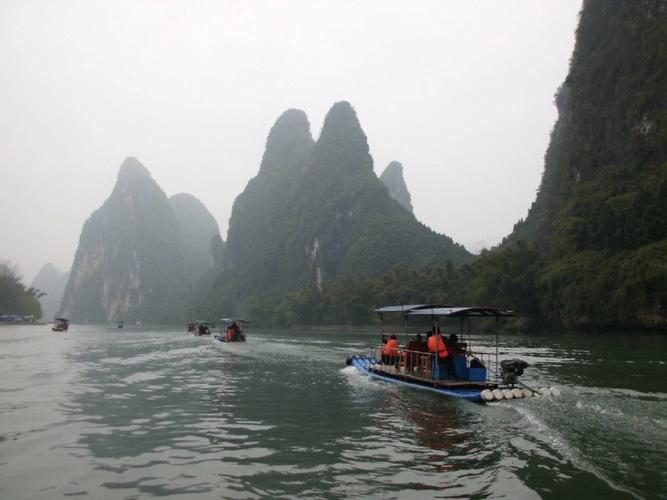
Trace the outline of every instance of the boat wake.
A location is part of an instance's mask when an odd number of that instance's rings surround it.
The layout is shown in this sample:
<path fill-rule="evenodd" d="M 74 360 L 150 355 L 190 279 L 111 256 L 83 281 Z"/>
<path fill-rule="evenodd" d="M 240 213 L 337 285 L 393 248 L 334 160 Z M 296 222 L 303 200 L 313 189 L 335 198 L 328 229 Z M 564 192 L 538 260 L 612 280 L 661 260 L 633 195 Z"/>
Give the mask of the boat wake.
<path fill-rule="evenodd" d="M 340 369 L 340 373 L 344 375 L 349 383 L 352 387 L 365 388 L 381 388 L 381 385 L 366 374 L 360 371 L 355 367 L 350 365 Z"/>
<path fill-rule="evenodd" d="M 571 463 L 577 468 L 591 474 L 614 490 L 625 493 L 635 498 L 642 498 L 634 492 L 616 483 L 584 457 L 578 449 L 570 444 L 560 433 L 550 426 L 533 411 L 532 411 L 525 405 L 513 405 L 498 403 L 519 413 L 529 424 L 534 438 L 544 442 L 548 446 L 559 453 L 563 458 Z"/>

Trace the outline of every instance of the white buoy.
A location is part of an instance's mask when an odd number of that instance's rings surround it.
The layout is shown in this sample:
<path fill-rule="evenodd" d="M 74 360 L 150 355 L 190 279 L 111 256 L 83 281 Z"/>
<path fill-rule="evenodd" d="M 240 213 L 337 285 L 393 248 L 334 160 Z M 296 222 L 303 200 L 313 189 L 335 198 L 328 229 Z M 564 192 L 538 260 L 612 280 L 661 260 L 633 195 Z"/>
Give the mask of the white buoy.
<path fill-rule="evenodd" d="M 512 390 L 508 389 L 503 389 L 503 395 L 505 399 L 509 400 L 513 399 L 513 395 Z"/>
<path fill-rule="evenodd" d="M 542 395 L 546 397 L 551 395 L 551 393 L 548 387 L 543 387 L 539 389 L 539 391 Z"/>
<path fill-rule="evenodd" d="M 523 397 L 525 398 L 529 398 L 533 396 L 533 391 L 529 389 L 525 388 L 523 390 L 522 388 Z"/>
<path fill-rule="evenodd" d="M 561 394 L 560 390 L 556 387 L 552 386 L 549 390 L 550 390 L 551 394 L 556 397 L 559 397 Z"/>
<path fill-rule="evenodd" d="M 491 390 L 487 389 L 486 389 L 481 392 L 481 396 L 484 401 L 492 401 L 494 398 L 493 392 Z"/>
<path fill-rule="evenodd" d="M 513 388 L 512 391 L 513 396 L 518 399 L 523 398 L 523 392 L 522 390 L 518 388 Z"/>
<path fill-rule="evenodd" d="M 498 400 L 502 400 L 504 396 L 503 395 L 503 391 L 499 389 L 496 389 L 492 391 L 492 392 L 494 399 Z"/>

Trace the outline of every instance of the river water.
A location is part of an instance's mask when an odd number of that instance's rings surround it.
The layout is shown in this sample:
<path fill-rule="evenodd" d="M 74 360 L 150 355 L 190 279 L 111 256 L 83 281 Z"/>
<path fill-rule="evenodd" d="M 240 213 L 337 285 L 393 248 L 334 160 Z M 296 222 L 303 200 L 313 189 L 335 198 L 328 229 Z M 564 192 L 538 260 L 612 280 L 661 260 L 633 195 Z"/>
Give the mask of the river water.
<path fill-rule="evenodd" d="M 167 495 L 173 498 L 541 498 L 667 498 L 667 338 L 631 336 L 501 337 L 500 358 L 520 357 L 531 363 L 522 380 L 529 384 L 560 387 L 561 398 L 518 400 L 483 405 L 369 380 L 344 365 L 347 355 L 366 350 L 377 338 L 377 334 L 300 332 L 273 330 L 250 331 L 248 344 L 222 345 L 169 328 L 125 328 L 73 325 L 68 333 L 53 333 L 48 326 L 0 327 L 0 499 L 84 497 L 133 499 Z M 494 338 L 481 336 L 473 343 L 482 350 L 491 348 Z"/>

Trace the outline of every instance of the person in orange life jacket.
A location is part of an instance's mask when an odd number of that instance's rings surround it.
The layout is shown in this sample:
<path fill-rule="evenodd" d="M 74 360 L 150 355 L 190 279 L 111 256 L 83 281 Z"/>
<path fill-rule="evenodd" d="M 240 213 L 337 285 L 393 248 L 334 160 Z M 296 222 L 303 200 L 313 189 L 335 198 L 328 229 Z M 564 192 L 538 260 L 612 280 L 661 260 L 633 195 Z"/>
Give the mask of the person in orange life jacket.
<path fill-rule="evenodd" d="M 434 368 L 433 373 L 439 375 L 440 369 L 444 367 L 446 371 L 447 378 L 450 378 L 454 373 L 454 368 L 452 358 L 449 353 L 445 340 L 441 333 L 439 327 L 437 332 L 428 339 L 428 344 L 429 352 L 434 353 L 433 366 Z"/>
<path fill-rule="evenodd" d="M 396 335 L 392 334 L 387 342 L 382 349 L 382 362 L 385 364 L 396 364 L 398 358 L 399 350 L 399 344 Z"/>
<path fill-rule="evenodd" d="M 239 326 L 234 322 L 232 322 L 227 331 L 226 336 L 228 342 L 237 342 L 243 340 Z"/>

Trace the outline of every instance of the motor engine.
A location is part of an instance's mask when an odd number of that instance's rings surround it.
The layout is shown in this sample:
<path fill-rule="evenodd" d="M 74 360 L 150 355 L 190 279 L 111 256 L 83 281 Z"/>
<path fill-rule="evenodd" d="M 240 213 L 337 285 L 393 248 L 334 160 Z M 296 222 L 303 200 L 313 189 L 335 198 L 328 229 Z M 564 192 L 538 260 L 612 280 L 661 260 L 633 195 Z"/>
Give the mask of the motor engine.
<path fill-rule="evenodd" d="M 525 369 L 529 366 L 527 362 L 519 359 L 509 359 L 501 361 L 501 377 L 504 384 L 512 384 L 516 383 L 518 379 L 523 373 Z"/>

